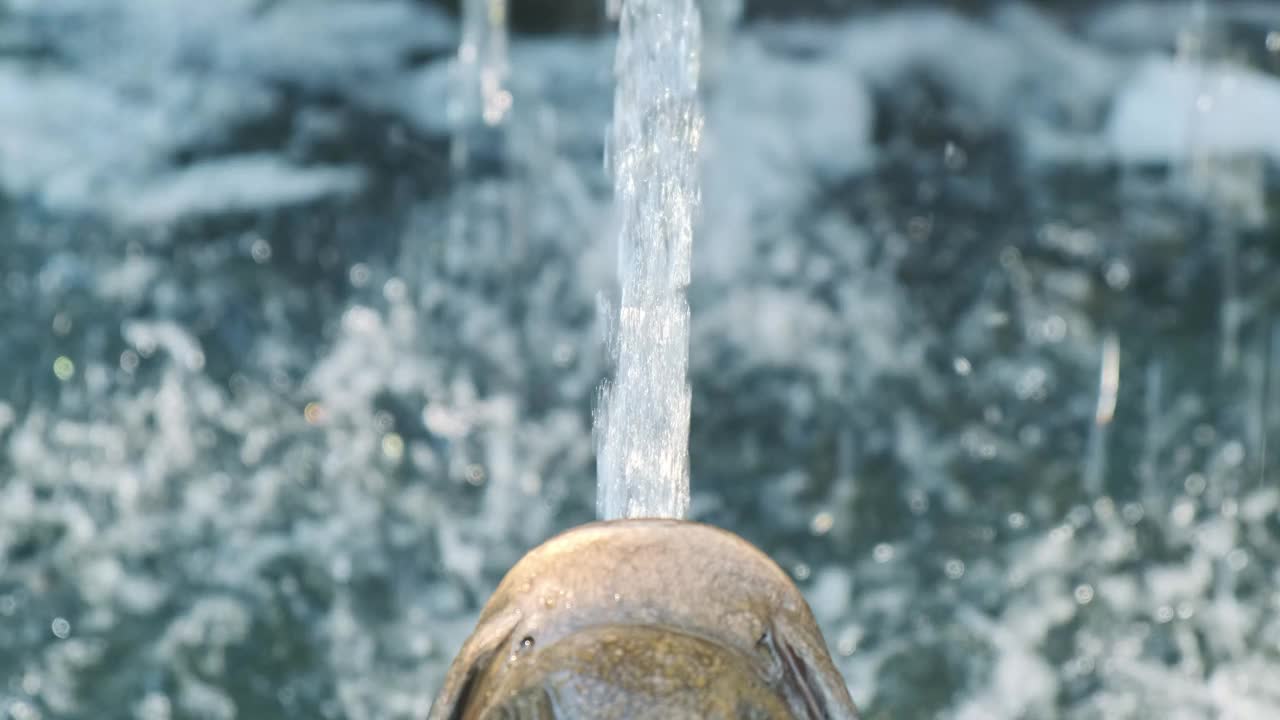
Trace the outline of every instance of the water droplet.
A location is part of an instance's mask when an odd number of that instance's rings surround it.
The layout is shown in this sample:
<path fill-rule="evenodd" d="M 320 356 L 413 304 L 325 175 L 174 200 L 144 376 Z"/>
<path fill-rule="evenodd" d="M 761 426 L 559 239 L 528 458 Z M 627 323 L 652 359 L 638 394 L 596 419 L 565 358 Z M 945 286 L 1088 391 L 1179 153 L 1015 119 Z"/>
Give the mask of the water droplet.
<path fill-rule="evenodd" d="M 1074 595 L 1076 602 L 1082 605 L 1085 605 L 1090 603 L 1094 597 L 1094 590 L 1090 584 L 1081 584 L 1074 589 Z"/>
<path fill-rule="evenodd" d="M 396 433 L 389 433 L 383 436 L 381 443 L 381 448 L 384 455 L 395 462 L 402 458 L 404 450 L 404 442 L 401 436 Z"/>
<path fill-rule="evenodd" d="M 1229 442 L 1223 447 L 1222 452 L 1223 462 L 1229 467 L 1237 467 L 1243 462 L 1245 455 L 1245 449 L 1242 443 L 1234 440 Z"/>
<path fill-rule="evenodd" d="M 917 515 L 922 514 L 927 511 L 929 503 L 927 495 L 923 491 L 916 490 L 910 492 L 908 500 L 908 506 L 912 513 Z"/>
<path fill-rule="evenodd" d="M 383 294 L 385 299 L 390 302 L 395 303 L 403 301 L 407 295 L 407 286 L 405 282 L 398 278 L 391 278 L 384 283 L 383 290 Z"/>
<path fill-rule="evenodd" d="M 1131 525 L 1135 525 L 1141 521 L 1145 515 L 1145 511 L 1141 504 L 1135 503 L 1126 503 L 1122 509 L 1121 514 L 1123 519 Z"/>
<path fill-rule="evenodd" d="M 864 634 L 861 627 L 854 625 L 846 628 L 841 632 L 837 639 L 837 650 L 840 655 L 846 657 L 853 655 L 856 651 Z"/>
<path fill-rule="evenodd" d="M 1110 287 L 1116 290 L 1123 290 L 1128 286 L 1131 280 L 1131 271 L 1126 263 L 1117 260 L 1109 263 L 1105 271 L 1105 280 Z"/>
<path fill-rule="evenodd" d="M 1171 517 L 1175 525 L 1179 527 L 1187 527 L 1194 521 L 1196 513 L 1195 505 L 1190 501 L 1186 499 L 1182 499 L 1176 503 L 1171 512 Z"/>
<path fill-rule="evenodd" d="M 53 362 L 53 371 L 56 377 L 61 381 L 66 381 L 72 378 L 75 372 L 75 366 L 73 361 L 66 356 L 60 356 Z"/>
<path fill-rule="evenodd" d="M 262 264 L 268 262 L 272 256 L 272 250 L 271 245 L 264 239 L 260 237 L 254 239 L 251 245 L 251 256 L 256 263 Z"/>
<path fill-rule="evenodd" d="M 73 323 L 69 315 L 64 312 L 60 312 L 54 315 L 52 323 L 52 329 L 55 334 L 60 336 L 64 336 L 70 333 Z"/>
<path fill-rule="evenodd" d="M 820 536 L 828 534 L 833 527 L 834 521 L 833 515 L 829 512 L 823 511 L 816 514 L 811 521 L 810 526 L 811 533 Z"/>
<path fill-rule="evenodd" d="M 965 151 L 953 142 L 948 141 L 944 148 L 944 164 L 948 170 L 957 171 L 963 169 L 967 163 L 967 155 Z"/>
<path fill-rule="evenodd" d="M 308 424 L 315 425 L 322 423 L 325 419 L 327 414 L 323 406 L 317 402 L 310 402 L 305 406 L 303 414 L 305 419 Z"/>

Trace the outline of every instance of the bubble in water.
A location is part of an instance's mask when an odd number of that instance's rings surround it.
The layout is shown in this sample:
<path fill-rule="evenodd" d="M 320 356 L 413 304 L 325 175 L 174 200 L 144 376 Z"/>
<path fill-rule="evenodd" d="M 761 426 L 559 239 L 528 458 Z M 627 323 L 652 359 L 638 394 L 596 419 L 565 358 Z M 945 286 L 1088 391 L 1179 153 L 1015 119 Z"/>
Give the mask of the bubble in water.
<path fill-rule="evenodd" d="M 952 579 L 958 579 L 964 575 L 966 569 L 964 562 L 958 559 L 951 559 L 946 562 L 944 568 L 945 574 Z"/>
<path fill-rule="evenodd" d="M 1280 53 L 1280 31 L 1272 31 L 1267 34 L 1265 41 L 1265 45 L 1268 51 L 1275 53 Z"/>
<path fill-rule="evenodd" d="M 67 619 L 60 617 L 56 617 L 51 624 L 51 629 L 54 635 L 62 640 L 70 636 L 71 630 L 71 625 Z"/>
<path fill-rule="evenodd" d="M 1184 484 L 1184 488 L 1188 495 L 1193 496 L 1197 496 L 1203 493 L 1207 486 L 1207 481 L 1204 475 L 1197 473 L 1192 473 L 1186 477 Z"/>
<path fill-rule="evenodd" d="M 807 580 L 811 574 L 811 569 L 806 563 L 799 563 L 793 568 L 793 573 L 797 580 L 802 581 Z"/>
<path fill-rule="evenodd" d="M 1024 513 L 1018 512 L 1009 513 L 1007 520 L 1009 527 L 1016 530 L 1025 528 L 1027 525 L 1027 517 Z"/>
<path fill-rule="evenodd" d="M 957 356 L 953 361 L 953 366 L 955 373 L 963 377 L 970 374 L 972 370 L 972 366 L 969 360 L 962 356 Z"/>

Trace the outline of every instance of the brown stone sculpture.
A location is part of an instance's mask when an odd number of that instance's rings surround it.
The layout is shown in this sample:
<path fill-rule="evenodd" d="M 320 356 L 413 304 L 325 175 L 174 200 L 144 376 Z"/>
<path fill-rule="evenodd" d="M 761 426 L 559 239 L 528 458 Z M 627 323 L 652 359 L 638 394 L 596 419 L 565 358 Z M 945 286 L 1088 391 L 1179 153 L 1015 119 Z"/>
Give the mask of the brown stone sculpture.
<path fill-rule="evenodd" d="M 787 575 L 763 553 L 734 534 L 706 525 L 678 520 L 642 519 L 591 523 L 565 532 L 528 553 L 510 570 L 484 608 L 477 627 L 454 660 L 428 720 L 774 720 L 857 720 L 857 711 L 803 597 Z"/>

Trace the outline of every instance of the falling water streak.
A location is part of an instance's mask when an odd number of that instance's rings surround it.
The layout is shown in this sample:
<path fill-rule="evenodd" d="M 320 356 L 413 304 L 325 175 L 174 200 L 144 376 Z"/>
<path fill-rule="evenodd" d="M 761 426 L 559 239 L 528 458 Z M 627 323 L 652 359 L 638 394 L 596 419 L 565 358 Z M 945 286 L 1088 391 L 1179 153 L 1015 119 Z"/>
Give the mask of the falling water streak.
<path fill-rule="evenodd" d="M 1163 407 L 1163 367 L 1159 360 L 1153 360 L 1147 366 L 1145 376 L 1146 391 L 1144 404 L 1145 430 L 1141 467 L 1143 500 L 1149 513 L 1156 516 L 1164 511 L 1156 505 L 1163 494 L 1158 482 L 1161 474 L 1160 459 L 1163 455 L 1165 442 Z"/>
<path fill-rule="evenodd" d="M 1084 480 L 1085 489 L 1091 495 L 1097 496 L 1102 493 L 1106 471 L 1107 459 L 1107 431 L 1115 412 L 1119 387 L 1120 351 L 1117 337 L 1113 334 L 1108 334 L 1103 341 L 1101 351 L 1099 392 L 1095 413 L 1095 420 L 1091 429 L 1088 442 Z"/>
<path fill-rule="evenodd" d="M 451 157 L 455 170 L 465 166 L 470 150 L 470 131 L 477 125 L 496 127 L 501 124 L 511 107 L 512 97 L 506 86 L 509 72 L 507 19 L 507 0 L 464 0 L 461 37 L 453 70 L 449 115 L 454 130 Z"/>
<path fill-rule="evenodd" d="M 1271 435 L 1279 430 L 1274 427 L 1275 421 L 1271 411 L 1280 403 L 1280 322 L 1275 322 L 1271 328 L 1270 339 L 1266 362 L 1265 384 L 1266 390 L 1262 395 L 1262 446 L 1260 450 L 1260 485 L 1265 485 L 1268 479 L 1270 439 Z"/>
<path fill-rule="evenodd" d="M 1262 325 L 1263 329 L 1258 335 L 1256 351 L 1246 353 L 1243 358 L 1244 376 L 1247 397 L 1255 398 L 1256 402 L 1249 403 L 1244 409 L 1245 419 L 1246 447 L 1250 449 L 1250 454 L 1257 458 L 1259 477 L 1265 477 L 1267 442 L 1267 404 L 1270 393 L 1269 371 L 1271 344 L 1271 321 L 1269 316 Z"/>
<path fill-rule="evenodd" d="M 461 32 L 457 53 L 450 69 L 450 89 L 447 112 L 451 130 L 450 165 L 453 178 L 459 186 L 472 185 L 475 180 L 469 174 L 478 148 L 492 147 L 505 161 L 508 148 L 504 122 L 511 108 L 512 96 L 507 87 L 509 71 L 507 18 L 509 0 L 463 0 Z M 440 249 L 448 267 L 457 269 L 469 266 L 470 240 L 490 218 L 477 218 L 476 211 L 456 196 L 447 213 L 447 241 Z M 501 231 L 511 236 L 520 225 L 514 221 L 520 211 L 518 198 L 515 191 L 508 189 L 503 194 L 499 216 L 506 220 Z"/>
<path fill-rule="evenodd" d="M 1221 233 L 1223 295 L 1220 306 L 1221 337 L 1220 342 L 1220 360 L 1221 368 L 1224 373 L 1232 373 L 1239 365 L 1239 336 L 1241 321 L 1241 305 L 1238 283 L 1238 242 L 1233 228 L 1227 226 Z"/>
<path fill-rule="evenodd" d="M 697 156 L 702 120 L 698 91 L 701 32 L 699 13 L 692 0 L 624 0 L 608 9 L 619 17 L 620 27 L 615 68 L 617 84 L 606 162 L 612 174 L 619 224 L 618 249 L 619 309 L 610 343 L 617 364 L 613 381 L 602 389 L 597 414 L 598 513 L 602 518 L 637 517 L 684 517 L 689 503 L 688 437 L 691 398 L 688 380 L 689 313 L 685 290 L 689 283 L 694 215 L 699 200 Z"/>
<path fill-rule="evenodd" d="M 702 17 L 703 37 L 702 46 L 701 79 L 704 89 L 715 85 L 727 62 L 730 44 L 744 9 L 744 0 L 701 0 L 700 4 Z"/>

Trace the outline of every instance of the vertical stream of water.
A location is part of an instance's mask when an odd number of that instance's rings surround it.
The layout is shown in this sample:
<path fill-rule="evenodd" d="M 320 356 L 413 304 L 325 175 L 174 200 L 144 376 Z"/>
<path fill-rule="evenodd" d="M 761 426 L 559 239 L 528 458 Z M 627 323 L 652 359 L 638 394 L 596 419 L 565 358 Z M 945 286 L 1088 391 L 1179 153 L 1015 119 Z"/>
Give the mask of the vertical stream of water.
<path fill-rule="evenodd" d="M 694 0 L 624 0 L 612 7 L 621 24 L 615 66 L 617 81 L 606 161 L 612 174 L 619 225 L 617 267 L 620 295 L 608 342 L 616 362 L 614 378 L 603 387 L 597 412 L 598 515 L 605 519 L 628 517 L 684 517 L 689 503 L 688 435 L 690 414 L 690 389 L 687 376 L 690 319 L 685 290 L 689 284 L 694 217 L 699 198 L 697 151 L 703 122 L 698 91 L 700 67 L 701 19 Z"/>

